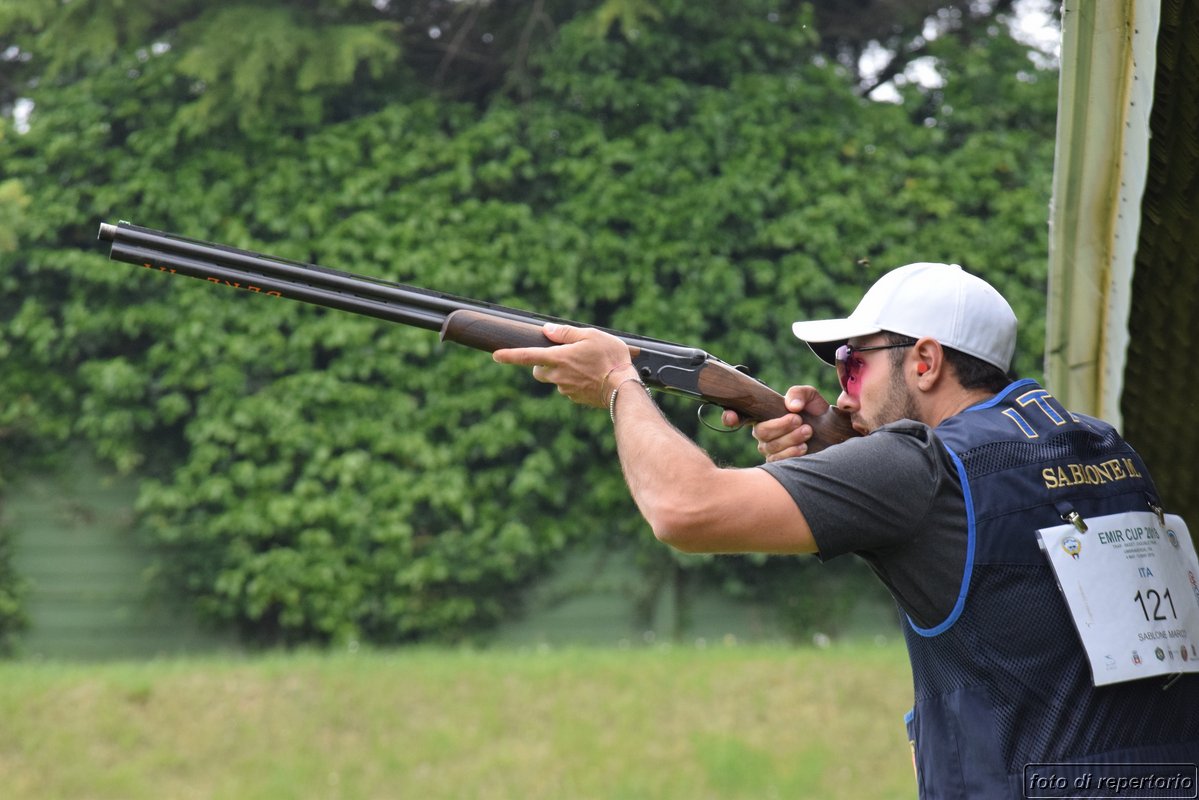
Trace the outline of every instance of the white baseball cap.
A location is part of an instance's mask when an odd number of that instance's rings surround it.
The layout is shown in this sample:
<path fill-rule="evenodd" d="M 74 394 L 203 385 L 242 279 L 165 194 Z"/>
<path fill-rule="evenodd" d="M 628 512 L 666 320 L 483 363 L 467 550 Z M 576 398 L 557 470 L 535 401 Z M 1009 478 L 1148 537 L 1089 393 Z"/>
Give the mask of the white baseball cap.
<path fill-rule="evenodd" d="M 848 318 L 798 322 L 793 325 L 794 334 L 809 345 L 817 356 L 833 365 L 836 348 L 849 339 L 887 331 L 914 338 L 931 337 L 944 346 L 978 358 L 1007 372 L 1015 349 L 1017 320 L 1009 304 L 991 285 L 954 264 L 921 262 L 899 267 L 884 275 L 871 287 Z"/>

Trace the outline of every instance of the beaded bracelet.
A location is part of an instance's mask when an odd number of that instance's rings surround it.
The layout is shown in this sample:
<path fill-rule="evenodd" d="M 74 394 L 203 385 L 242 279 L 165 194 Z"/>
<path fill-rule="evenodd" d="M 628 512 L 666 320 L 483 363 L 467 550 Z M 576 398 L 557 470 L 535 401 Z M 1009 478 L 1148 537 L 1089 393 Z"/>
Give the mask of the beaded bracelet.
<path fill-rule="evenodd" d="M 609 412 L 612 423 L 615 424 L 615 406 L 618 392 L 626 383 L 635 381 L 645 390 L 648 396 L 652 398 L 652 393 L 650 390 L 639 377 L 629 377 L 619 382 L 612 391 L 609 402 Z"/>
<path fill-rule="evenodd" d="M 633 364 L 630 362 L 621 362 L 612 366 L 605 374 L 600 384 L 600 393 L 601 401 L 602 403 L 605 392 L 605 388 L 612 373 L 623 367 L 628 367 L 633 368 Z"/>

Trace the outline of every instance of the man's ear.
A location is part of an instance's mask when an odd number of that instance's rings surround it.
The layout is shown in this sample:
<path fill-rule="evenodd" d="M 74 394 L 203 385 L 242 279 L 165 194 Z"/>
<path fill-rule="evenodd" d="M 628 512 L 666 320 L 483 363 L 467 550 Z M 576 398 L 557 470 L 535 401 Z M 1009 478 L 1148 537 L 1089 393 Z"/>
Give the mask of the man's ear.
<path fill-rule="evenodd" d="M 917 379 L 929 378 L 935 380 L 942 372 L 946 365 L 943 347 L 934 339 L 925 337 L 918 340 L 913 347 L 914 365 Z"/>

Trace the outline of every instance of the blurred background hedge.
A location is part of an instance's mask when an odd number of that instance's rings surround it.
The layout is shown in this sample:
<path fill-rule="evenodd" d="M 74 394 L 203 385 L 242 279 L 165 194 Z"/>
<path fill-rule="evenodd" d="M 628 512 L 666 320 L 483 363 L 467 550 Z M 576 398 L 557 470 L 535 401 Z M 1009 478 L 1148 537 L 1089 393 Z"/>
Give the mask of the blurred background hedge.
<path fill-rule="evenodd" d="M 119 220 L 700 346 L 779 387 L 808 382 L 833 390 L 832 378 L 788 332 L 793 319 L 844 313 L 886 269 L 914 260 L 953 261 L 988 277 L 1007 294 L 1023 323 L 1016 367 L 1037 378 L 1043 344 L 1046 243 L 1057 77 L 1052 60 L 1012 35 L 1013 3 L 873 2 L 851 15 L 839 3 L 534 0 L 494 2 L 105 0 L 33 0 L 0 8 L 0 165 L 0 482 L 61 464 L 64 454 L 85 447 L 116 472 L 138 477 L 137 519 L 158 553 L 161 575 L 210 620 L 258 642 L 399 642 L 466 637 L 519 613 L 528 591 L 571 551 L 632 547 L 648 588 L 699 582 L 785 610 L 814 565 L 807 559 L 683 558 L 654 543 L 625 493 L 605 415 L 573 407 L 521 371 L 494 366 L 485 354 L 441 345 L 430 333 L 228 291 L 108 262 L 95 234 L 99 222 Z M 707 433 L 685 401 L 661 398 L 666 413 L 724 463 L 757 463 L 750 436 Z M 22 627 L 22 579 L 0 537 L 0 641 Z"/>

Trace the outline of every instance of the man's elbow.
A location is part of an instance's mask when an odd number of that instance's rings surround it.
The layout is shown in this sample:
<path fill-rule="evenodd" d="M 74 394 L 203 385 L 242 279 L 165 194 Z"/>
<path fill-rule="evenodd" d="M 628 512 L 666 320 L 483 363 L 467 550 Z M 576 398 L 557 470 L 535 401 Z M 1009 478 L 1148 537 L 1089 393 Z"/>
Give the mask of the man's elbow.
<path fill-rule="evenodd" d="M 706 554 L 759 552 L 766 553 L 812 553 L 817 551 L 811 532 L 800 510 L 786 490 L 766 473 L 759 470 L 742 470 L 722 473 L 723 482 L 692 480 L 685 482 L 687 489 L 636 496 L 638 506 L 657 540 L 681 552 Z"/>
<path fill-rule="evenodd" d="M 684 510 L 671 510 L 661 509 L 650 515 L 646 515 L 647 520 L 656 539 L 674 549 L 687 553 L 698 553 L 709 552 L 709 548 L 704 545 L 708 536 L 710 523 Z"/>
<path fill-rule="evenodd" d="M 680 552 L 692 554 L 705 553 L 710 551 L 700 541 L 676 529 L 666 529 L 654 528 L 653 531 L 656 538 L 661 542 Z"/>

